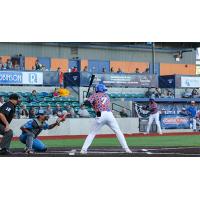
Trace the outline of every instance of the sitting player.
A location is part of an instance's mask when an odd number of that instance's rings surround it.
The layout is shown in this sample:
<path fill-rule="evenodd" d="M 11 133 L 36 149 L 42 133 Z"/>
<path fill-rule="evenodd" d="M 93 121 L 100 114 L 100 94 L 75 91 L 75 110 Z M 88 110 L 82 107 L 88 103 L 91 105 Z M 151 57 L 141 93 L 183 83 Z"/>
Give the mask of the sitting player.
<path fill-rule="evenodd" d="M 48 115 L 46 115 L 44 111 L 40 111 L 37 115 L 37 117 L 28 121 L 21 127 L 22 133 L 19 138 L 22 143 L 25 144 L 26 144 L 25 153 L 29 154 L 33 154 L 35 150 L 35 152 L 44 152 L 48 149 L 47 148 L 43 142 L 41 140 L 37 139 L 37 137 L 41 132 L 43 130 L 51 129 L 57 126 L 59 126 L 60 122 L 65 121 L 65 116 L 61 117 L 63 118 L 58 118 L 54 124 L 49 125 L 45 122 L 49 119 Z"/>

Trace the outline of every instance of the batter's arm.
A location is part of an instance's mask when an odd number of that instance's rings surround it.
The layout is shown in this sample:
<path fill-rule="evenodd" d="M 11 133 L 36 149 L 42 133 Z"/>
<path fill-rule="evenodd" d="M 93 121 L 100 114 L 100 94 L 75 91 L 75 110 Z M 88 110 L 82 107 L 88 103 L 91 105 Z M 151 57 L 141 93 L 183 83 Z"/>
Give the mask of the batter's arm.
<path fill-rule="evenodd" d="M 91 107 L 92 107 L 92 105 L 90 101 L 86 100 L 86 102 L 85 100 L 83 104 L 86 106 Z"/>

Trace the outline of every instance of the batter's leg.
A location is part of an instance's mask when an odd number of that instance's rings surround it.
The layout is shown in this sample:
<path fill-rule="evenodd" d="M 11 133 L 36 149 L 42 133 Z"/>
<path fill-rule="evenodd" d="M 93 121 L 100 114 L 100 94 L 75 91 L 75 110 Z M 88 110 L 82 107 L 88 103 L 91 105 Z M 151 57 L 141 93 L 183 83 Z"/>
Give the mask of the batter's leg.
<path fill-rule="evenodd" d="M 156 113 L 156 117 L 155 120 L 158 130 L 159 134 L 162 134 L 162 132 L 159 119 L 159 113 Z"/>
<path fill-rule="evenodd" d="M 102 118 L 95 118 L 95 120 L 92 125 L 90 132 L 87 137 L 82 147 L 81 153 L 82 151 L 82 153 L 87 152 L 87 150 L 92 143 L 93 139 L 95 138 L 96 134 L 104 124 L 101 119 Z"/>
<path fill-rule="evenodd" d="M 108 126 L 113 130 L 117 137 L 119 141 L 119 142 L 124 150 L 128 153 L 132 153 L 131 152 L 128 146 L 125 138 L 123 133 L 121 131 L 119 127 L 118 123 L 112 114 L 111 117 L 109 118 L 111 118 L 107 123 Z"/>
<path fill-rule="evenodd" d="M 150 114 L 148 123 L 147 128 L 147 133 L 151 132 L 150 131 L 150 128 L 152 123 L 154 119 L 154 117 L 155 116 L 151 115 Z"/>
<path fill-rule="evenodd" d="M 193 130 L 196 131 L 196 124 L 197 122 L 195 118 L 193 118 Z"/>

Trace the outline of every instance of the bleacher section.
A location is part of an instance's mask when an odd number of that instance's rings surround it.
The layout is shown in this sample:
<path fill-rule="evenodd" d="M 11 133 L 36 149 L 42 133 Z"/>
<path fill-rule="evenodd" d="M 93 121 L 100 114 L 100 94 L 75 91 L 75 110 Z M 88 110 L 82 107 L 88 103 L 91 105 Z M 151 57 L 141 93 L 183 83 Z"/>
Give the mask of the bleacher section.
<path fill-rule="evenodd" d="M 18 94 L 21 96 L 22 101 L 21 105 L 26 105 L 27 109 L 29 109 L 33 106 L 36 110 L 40 107 L 45 108 L 49 105 L 50 105 L 52 109 L 56 107 L 57 104 L 59 104 L 63 110 L 66 105 L 69 105 L 74 108 L 74 112 L 75 111 L 77 115 L 77 113 L 80 108 L 80 104 L 77 98 L 69 96 L 70 97 L 54 97 L 53 98 L 52 93 L 45 92 L 41 92 L 37 93 L 37 97 L 36 95 L 38 101 L 36 102 L 30 102 L 29 103 L 28 98 L 31 94 L 31 92 L 15 92 Z M 0 96 L 4 97 L 5 101 L 7 101 L 9 97 L 10 94 L 15 93 L 13 92 L 0 92 Z M 91 117 L 95 116 L 95 113 L 93 109 L 88 107 L 86 107 L 91 116 Z M 16 111 L 17 111 L 21 108 L 17 107 Z"/>

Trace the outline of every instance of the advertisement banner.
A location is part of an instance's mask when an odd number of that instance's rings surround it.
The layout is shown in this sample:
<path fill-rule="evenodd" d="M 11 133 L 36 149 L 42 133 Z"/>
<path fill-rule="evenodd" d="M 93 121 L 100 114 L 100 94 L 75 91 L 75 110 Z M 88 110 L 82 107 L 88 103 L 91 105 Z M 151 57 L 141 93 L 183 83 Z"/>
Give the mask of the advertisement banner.
<path fill-rule="evenodd" d="M 59 86 L 59 73 L 56 71 L 50 71 L 52 72 L 48 71 L 44 71 L 43 74 L 43 85 L 48 86 Z"/>
<path fill-rule="evenodd" d="M 167 114 L 165 115 L 160 115 L 161 127 L 163 129 L 189 129 L 190 127 L 190 118 L 187 116 L 171 114 Z"/>
<path fill-rule="evenodd" d="M 196 77 L 182 76 L 181 79 L 181 87 L 193 88 L 200 87 L 200 77 Z"/>
<path fill-rule="evenodd" d="M 5 85 L 14 84 L 22 84 L 22 72 L 12 72 L 4 71 L 0 71 L 0 84 L 7 84 Z"/>
<path fill-rule="evenodd" d="M 76 87 L 80 86 L 80 74 L 82 74 L 78 72 L 74 72 L 72 73 L 64 73 L 64 87 L 72 86 Z M 88 77 L 87 80 L 89 82 L 90 79 Z M 89 84 L 89 83 L 87 83 L 87 87 Z"/>
<path fill-rule="evenodd" d="M 9 71 L 0 71 L 0 84 L 5 85 L 38 85 L 42 85 L 43 83 L 43 73 L 41 72 L 27 72 Z"/>
<path fill-rule="evenodd" d="M 29 85 L 42 85 L 43 83 L 43 72 L 22 72 L 22 84 Z"/>
<path fill-rule="evenodd" d="M 95 78 L 93 84 L 96 84 L 100 82 L 104 83 L 107 86 L 112 86 L 119 87 L 123 86 L 130 87 L 157 87 L 158 85 L 158 83 L 157 76 L 153 75 L 137 74 L 139 75 L 123 74 L 111 73 L 113 74 L 95 74 Z M 81 86 L 88 86 L 90 79 L 90 78 L 92 74 L 87 72 L 82 72 L 81 74 L 81 78 L 80 82 Z"/>
<path fill-rule="evenodd" d="M 159 76 L 159 88 L 175 88 L 175 75 L 168 75 L 166 76 Z"/>

